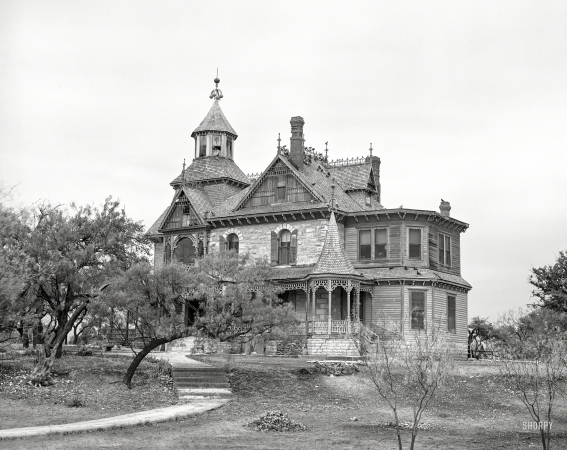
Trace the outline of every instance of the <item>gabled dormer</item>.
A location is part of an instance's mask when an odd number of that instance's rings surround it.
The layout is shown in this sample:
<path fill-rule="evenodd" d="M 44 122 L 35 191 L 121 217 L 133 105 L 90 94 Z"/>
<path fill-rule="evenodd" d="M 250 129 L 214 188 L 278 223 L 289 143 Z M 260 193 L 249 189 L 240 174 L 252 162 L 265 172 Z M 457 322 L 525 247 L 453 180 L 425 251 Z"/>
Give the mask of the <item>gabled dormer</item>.
<path fill-rule="evenodd" d="M 194 227 L 199 227 L 204 225 L 204 222 L 193 206 L 183 190 L 183 188 L 177 192 L 171 205 L 160 227 L 159 231 L 162 232 Z"/>

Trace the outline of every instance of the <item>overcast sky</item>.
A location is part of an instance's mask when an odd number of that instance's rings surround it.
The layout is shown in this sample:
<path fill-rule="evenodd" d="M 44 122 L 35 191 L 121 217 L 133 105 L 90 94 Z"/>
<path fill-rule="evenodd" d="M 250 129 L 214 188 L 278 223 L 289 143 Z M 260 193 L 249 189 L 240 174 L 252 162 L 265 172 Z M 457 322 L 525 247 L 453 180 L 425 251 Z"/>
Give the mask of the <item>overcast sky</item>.
<path fill-rule="evenodd" d="M 306 144 L 321 151 L 328 140 L 331 159 L 367 155 L 370 142 L 381 159 L 382 202 L 386 206 L 437 210 L 442 197 L 452 203 L 452 216 L 471 225 L 462 238 L 462 276 L 474 286 L 469 295 L 469 316 L 480 315 L 496 319 L 504 310 L 529 304 L 531 288 L 527 282 L 531 267 L 553 263 L 561 249 L 567 249 L 567 24 L 567 2 L 471 2 L 189 1 L 0 1 L 0 187 L 16 186 L 11 203 L 24 206 L 41 199 L 64 204 L 71 202 L 101 204 L 109 194 L 121 200 L 130 216 L 150 226 L 174 195 L 169 182 L 179 174 L 184 157 L 191 162 L 194 144 L 190 135 L 212 106 L 209 96 L 218 66 L 224 98 L 220 104 L 239 137 L 235 144 L 235 160 L 245 173 L 262 171 L 275 155 L 278 131 L 289 147 L 290 117 L 300 115 L 305 119 Z"/>

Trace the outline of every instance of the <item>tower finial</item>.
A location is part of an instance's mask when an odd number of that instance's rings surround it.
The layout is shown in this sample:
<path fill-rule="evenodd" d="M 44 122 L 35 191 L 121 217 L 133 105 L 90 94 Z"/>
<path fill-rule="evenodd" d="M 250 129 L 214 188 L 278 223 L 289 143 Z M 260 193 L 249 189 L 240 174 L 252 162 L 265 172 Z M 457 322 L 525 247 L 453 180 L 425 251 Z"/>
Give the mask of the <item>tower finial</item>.
<path fill-rule="evenodd" d="M 329 141 L 325 142 L 325 162 L 328 162 L 328 142 Z"/>
<path fill-rule="evenodd" d="M 336 207 L 335 190 L 336 186 L 335 185 L 335 178 L 333 178 L 331 186 L 332 191 L 331 192 L 331 198 L 329 204 L 329 211 L 334 212 L 332 211 L 336 211 Z"/>
<path fill-rule="evenodd" d="M 219 100 L 224 97 L 223 96 L 222 92 L 218 87 L 219 82 L 220 84 L 220 80 L 218 77 L 218 67 L 217 70 L 217 74 L 214 80 L 215 84 L 215 89 L 213 89 L 209 97 L 212 99 Z"/>
<path fill-rule="evenodd" d="M 278 140 L 278 145 L 277 150 L 278 148 L 278 154 L 282 153 L 281 152 L 281 142 L 280 133 L 278 133 L 278 137 L 277 142 Z"/>
<path fill-rule="evenodd" d="M 372 147 L 372 143 L 370 143 L 370 147 L 369 149 L 370 153 L 370 157 L 372 157 L 373 148 Z"/>
<path fill-rule="evenodd" d="M 183 172 L 185 172 L 186 166 L 186 161 L 184 157 L 182 168 Z"/>

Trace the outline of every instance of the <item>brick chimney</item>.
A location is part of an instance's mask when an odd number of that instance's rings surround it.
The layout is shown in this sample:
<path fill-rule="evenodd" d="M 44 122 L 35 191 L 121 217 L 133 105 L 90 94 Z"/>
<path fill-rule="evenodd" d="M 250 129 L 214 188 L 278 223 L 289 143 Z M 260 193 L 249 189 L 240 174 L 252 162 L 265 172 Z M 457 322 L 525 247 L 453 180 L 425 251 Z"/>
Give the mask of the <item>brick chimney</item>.
<path fill-rule="evenodd" d="M 440 214 L 447 217 L 450 217 L 450 213 L 451 207 L 449 202 L 442 199 L 441 198 L 440 210 Z"/>
<path fill-rule="evenodd" d="M 299 116 L 295 116 L 297 117 L 292 117 L 290 121 L 291 125 L 291 133 L 292 133 L 290 141 L 290 160 L 300 172 L 303 168 L 304 160 L 304 140 L 303 133 L 304 119 Z"/>

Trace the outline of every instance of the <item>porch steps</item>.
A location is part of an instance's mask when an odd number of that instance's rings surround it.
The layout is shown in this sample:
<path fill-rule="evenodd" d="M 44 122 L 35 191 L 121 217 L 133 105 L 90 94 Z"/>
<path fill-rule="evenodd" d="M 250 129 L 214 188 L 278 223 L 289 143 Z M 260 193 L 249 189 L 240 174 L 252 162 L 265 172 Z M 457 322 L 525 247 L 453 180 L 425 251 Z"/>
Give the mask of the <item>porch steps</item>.
<path fill-rule="evenodd" d="M 174 383 L 178 391 L 180 399 L 185 400 L 201 398 L 231 398 L 232 396 L 227 376 L 224 369 L 206 365 L 208 366 L 188 367 L 173 367 L 173 377 Z"/>

